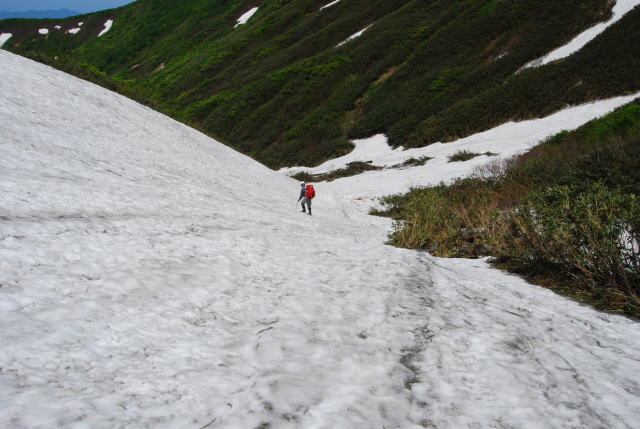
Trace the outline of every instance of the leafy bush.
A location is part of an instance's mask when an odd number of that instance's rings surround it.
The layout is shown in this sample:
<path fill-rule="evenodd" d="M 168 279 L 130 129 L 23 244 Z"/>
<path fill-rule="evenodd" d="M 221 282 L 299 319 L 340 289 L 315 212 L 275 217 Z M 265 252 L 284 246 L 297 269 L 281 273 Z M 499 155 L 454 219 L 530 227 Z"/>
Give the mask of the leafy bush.
<path fill-rule="evenodd" d="M 398 246 L 431 250 L 439 256 L 453 257 L 466 256 L 477 256 L 489 253 L 497 241 L 495 235 L 497 230 L 495 222 L 499 214 L 494 191 L 483 183 L 475 180 L 463 179 L 449 185 L 442 184 L 436 187 L 414 189 L 406 196 L 393 196 L 381 200 L 383 207 L 387 207 L 387 211 L 374 213 L 395 217 L 394 230 L 390 237 L 390 243 Z"/>
<path fill-rule="evenodd" d="M 527 196 L 522 207 L 510 216 L 510 227 L 503 243 L 502 253 L 522 268 L 535 270 L 538 266 L 557 270 L 583 284 L 587 284 L 593 289 L 611 289 L 633 301 L 625 304 L 631 308 L 640 306 L 640 203 L 635 195 L 609 189 L 602 182 L 598 182 L 585 192 L 577 193 L 569 186 L 554 186 L 542 191 L 536 191 Z"/>

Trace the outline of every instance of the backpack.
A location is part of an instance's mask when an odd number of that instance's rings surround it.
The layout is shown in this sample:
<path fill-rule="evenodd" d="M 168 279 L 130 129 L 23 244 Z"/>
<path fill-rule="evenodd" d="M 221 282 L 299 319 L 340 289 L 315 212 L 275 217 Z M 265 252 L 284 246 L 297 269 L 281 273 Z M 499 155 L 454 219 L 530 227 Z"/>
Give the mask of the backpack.
<path fill-rule="evenodd" d="M 315 196 L 315 191 L 313 185 L 306 185 L 306 189 L 305 196 L 307 199 L 313 199 Z"/>

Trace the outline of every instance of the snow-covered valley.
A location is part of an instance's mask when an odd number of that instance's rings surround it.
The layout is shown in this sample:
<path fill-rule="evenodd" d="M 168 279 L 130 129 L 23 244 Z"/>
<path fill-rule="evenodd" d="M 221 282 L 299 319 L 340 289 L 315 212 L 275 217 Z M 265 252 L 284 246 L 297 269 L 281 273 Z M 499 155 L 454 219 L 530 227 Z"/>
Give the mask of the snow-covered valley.
<path fill-rule="evenodd" d="M 384 245 L 390 221 L 367 215 L 361 199 L 380 192 L 380 179 L 374 173 L 318 185 L 313 217 L 297 212 L 298 183 L 197 132 L 117 94 L 0 50 L 0 422 L 2 428 L 467 428 L 635 428 L 640 420 L 640 331 L 635 321 L 600 313 L 492 268 L 482 260 L 447 260 Z"/>

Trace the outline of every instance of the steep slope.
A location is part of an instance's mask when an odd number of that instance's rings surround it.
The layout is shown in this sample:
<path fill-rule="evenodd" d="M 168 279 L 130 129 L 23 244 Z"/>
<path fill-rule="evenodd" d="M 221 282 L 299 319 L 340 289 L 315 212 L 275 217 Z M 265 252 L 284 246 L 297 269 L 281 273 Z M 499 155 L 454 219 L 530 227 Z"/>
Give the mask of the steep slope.
<path fill-rule="evenodd" d="M 389 225 L 381 219 L 363 215 L 349 200 L 333 195 L 320 183 L 314 218 L 293 212 L 297 184 L 193 130 L 118 95 L 12 54 L 0 51 L 0 149 L 0 340 L 0 426 L 8 428 L 138 428 L 213 427 L 232 428 L 439 427 L 628 428 L 640 419 L 637 395 L 640 345 L 637 323 L 591 310 L 488 267 L 483 261 L 447 260 L 381 245 Z"/>
<path fill-rule="evenodd" d="M 294 211 L 297 183 L 170 119 L 107 91 L 2 52 L 0 119 L 2 123 L 1 241 L 2 326 L 0 359 L 1 427 L 200 427 L 215 418 L 226 427 L 254 427 L 270 422 L 286 428 L 306 421 L 347 427 L 353 419 L 351 412 L 363 415 L 359 420 L 374 425 L 387 421 L 399 426 L 408 420 L 408 393 L 401 393 L 408 371 L 397 361 L 402 349 L 413 344 L 412 332 L 420 320 L 400 315 L 401 307 L 412 308 L 419 300 L 397 280 L 407 276 L 418 259 L 404 252 L 375 245 L 384 239 L 384 227 L 348 222 L 349 209 L 319 195 L 317 217 L 309 218 Z M 365 411 L 375 401 L 381 409 Z M 378 234 L 365 233 L 372 226 Z"/>
<path fill-rule="evenodd" d="M 351 150 L 349 138 L 364 138 L 385 132 L 393 146 L 417 147 L 467 136 L 507 121 L 544 116 L 572 104 L 640 90 L 639 8 L 632 9 L 591 43 L 567 60 L 516 73 L 526 64 L 550 52 L 584 30 L 609 19 L 614 2 L 598 0 L 435 1 L 343 0 L 337 3 L 306 0 L 267 2 L 196 0 L 177 4 L 164 0 L 141 0 L 119 9 L 87 15 L 84 29 L 71 37 L 63 32 L 37 33 L 42 22 L 10 21 L 0 22 L 0 33 L 12 34 L 5 48 L 95 81 L 153 106 L 184 122 L 192 124 L 270 166 L 311 165 Z M 107 19 L 114 20 L 113 29 L 103 37 L 97 37 Z M 240 17 L 258 7 L 245 24 L 236 25 Z M 65 20 L 63 29 L 78 23 Z"/>

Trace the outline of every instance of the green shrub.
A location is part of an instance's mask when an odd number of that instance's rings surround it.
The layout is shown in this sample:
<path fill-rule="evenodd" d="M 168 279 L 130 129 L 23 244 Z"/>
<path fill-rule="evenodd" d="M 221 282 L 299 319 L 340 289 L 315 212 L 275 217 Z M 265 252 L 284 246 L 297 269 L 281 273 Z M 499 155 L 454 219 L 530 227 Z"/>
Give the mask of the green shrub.
<path fill-rule="evenodd" d="M 347 177 L 363 173 L 363 172 L 368 171 L 380 170 L 382 167 L 375 166 L 365 162 L 351 162 L 344 168 L 331 171 L 332 172 L 317 174 L 310 174 L 306 172 L 300 172 L 290 177 L 298 180 L 308 182 L 331 181 L 340 178 Z"/>
<path fill-rule="evenodd" d="M 609 288 L 628 297 L 630 306 L 640 306 L 640 203 L 636 196 L 609 189 L 599 181 L 585 192 L 577 193 L 569 186 L 553 186 L 546 190 L 533 192 L 526 199 L 522 207 L 511 216 L 511 233 L 504 241 L 503 254 L 521 267 L 554 267 L 576 281 L 594 288 Z"/>
<path fill-rule="evenodd" d="M 373 214 L 391 216 L 397 220 L 390 238 L 390 244 L 406 247 L 432 250 L 436 255 L 450 257 L 469 256 L 473 257 L 488 253 L 496 243 L 496 221 L 499 214 L 494 191 L 483 182 L 471 179 L 463 179 L 449 185 L 442 184 L 436 187 L 412 189 L 408 194 L 391 196 L 381 200 L 381 205 L 386 209 Z"/>
<path fill-rule="evenodd" d="M 469 160 L 481 155 L 482 154 L 474 153 L 464 150 L 460 151 L 457 151 L 452 155 L 448 157 L 448 162 L 461 162 Z"/>
<path fill-rule="evenodd" d="M 295 174 L 291 176 L 292 178 L 302 182 L 309 183 L 317 181 L 316 177 L 313 175 L 309 173 L 303 171 Z"/>

